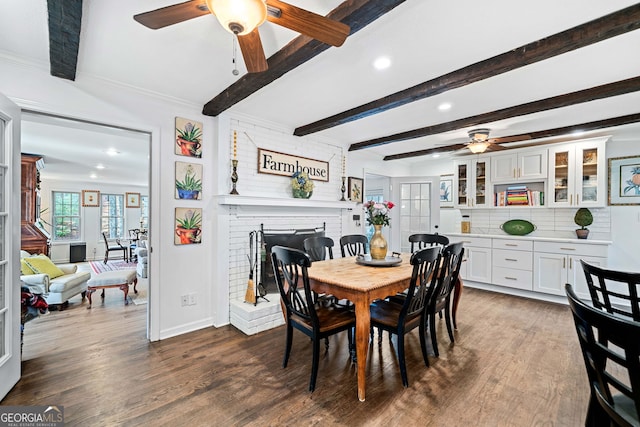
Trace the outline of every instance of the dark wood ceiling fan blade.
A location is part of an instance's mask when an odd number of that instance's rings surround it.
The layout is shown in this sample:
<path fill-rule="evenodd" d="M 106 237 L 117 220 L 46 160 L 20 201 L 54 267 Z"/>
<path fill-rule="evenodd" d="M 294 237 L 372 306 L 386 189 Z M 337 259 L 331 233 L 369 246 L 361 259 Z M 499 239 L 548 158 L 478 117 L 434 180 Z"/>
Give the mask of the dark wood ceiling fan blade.
<path fill-rule="evenodd" d="M 204 15 L 211 14 L 204 0 L 192 0 L 185 2 L 147 12 L 135 15 L 133 18 L 138 22 L 151 29 L 158 29 L 198 17 Z"/>
<path fill-rule="evenodd" d="M 280 10 L 280 16 L 269 13 L 266 18 L 271 22 L 277 24 L 313 38 L 327 44 L 334 46 L 341 46 L 344 42 L 350 33 L 350 27 L 343 23 L 325 17 L 278 0 L 267 0 L 267 5 Z"/>
<path fill-rule="evenodd" d="M 256 28 L 250 33 L 243 36 L 238 36 L 238 41 L 248 73 L 253 73 L 266 71 L 268 67 L 258 28 Z"/>
<path fill-rule="evenodd" d="M 509 148 L 498 144 L 500 143 L 492 143 L 488 146 L 487 151 L 499 151 L 508 150 Z"/>

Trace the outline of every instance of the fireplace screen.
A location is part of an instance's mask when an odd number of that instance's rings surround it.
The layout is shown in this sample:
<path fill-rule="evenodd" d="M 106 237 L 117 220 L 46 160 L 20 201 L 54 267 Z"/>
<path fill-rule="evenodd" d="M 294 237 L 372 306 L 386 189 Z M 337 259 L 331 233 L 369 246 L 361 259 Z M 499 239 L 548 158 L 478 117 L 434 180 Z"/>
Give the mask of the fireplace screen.
<path fill-rule="evenodd" d="M 264 246 L 266 256 L 261 261 L 261 272 L 260 279 L 265 290 L 269 293 L 279 293 L 276 285 L 271 261 L 271 248 L 278 245 L 297 249 L 304 250 L 303 241 L 310 237 L 324 237 L 325 233 L 326 223 L 323 223 L 322 227 L 307 229 L 265 229 L 263 224 L 261 224 L 262 243 Z"/>

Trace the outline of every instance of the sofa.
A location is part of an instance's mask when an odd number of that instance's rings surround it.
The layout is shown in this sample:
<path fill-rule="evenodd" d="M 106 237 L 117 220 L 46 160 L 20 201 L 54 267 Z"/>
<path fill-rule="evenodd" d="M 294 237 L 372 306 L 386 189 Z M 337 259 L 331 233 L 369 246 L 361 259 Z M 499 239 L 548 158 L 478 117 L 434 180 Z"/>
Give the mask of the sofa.
<path fill-rule="evenodd" d="M 71 264 L 56 265 L 52 263 L 46 255 L 32 255 L 25 251 L 21 251 L 21 281 L 33 289 L 34 286 L 40 289 L 45 300 L 49 306 L 57 306 L 63 309 L 67 304 L 68 300 L 75 295 L 82 294 L 83 300 L 87 290 L 87 283 L 91 276 L 90 271 L 77 271 L 77 265 Z"/>
<path fill-rule="evenodd" d="M 138 277 L 144 278 L 148 278 L 148 250 L 147 248 L 148 240 L 146 240 L 145 236 L 141 236 L 140 240 L 138 240 L 135 250 L 135 256 L 137 259 L 137 264 L 136 269 Z"/>

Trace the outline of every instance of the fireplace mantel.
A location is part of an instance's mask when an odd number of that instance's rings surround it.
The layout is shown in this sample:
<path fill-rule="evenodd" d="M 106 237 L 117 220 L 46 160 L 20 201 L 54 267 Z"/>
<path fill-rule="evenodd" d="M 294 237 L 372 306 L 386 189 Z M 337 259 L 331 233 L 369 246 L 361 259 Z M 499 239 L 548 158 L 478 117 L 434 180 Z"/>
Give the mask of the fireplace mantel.
<path fill-rule="evenodd" d="M 355 209 L 357 203 L 349 201 L 328 201 L 309 199 L 281 198 L 262 197 L 233 195 L 222 195 L 217 196 L 218 204 L 223 205 L 250 206 L 269 206 L 284 207 L 307 208 L 312 208 Z"/>

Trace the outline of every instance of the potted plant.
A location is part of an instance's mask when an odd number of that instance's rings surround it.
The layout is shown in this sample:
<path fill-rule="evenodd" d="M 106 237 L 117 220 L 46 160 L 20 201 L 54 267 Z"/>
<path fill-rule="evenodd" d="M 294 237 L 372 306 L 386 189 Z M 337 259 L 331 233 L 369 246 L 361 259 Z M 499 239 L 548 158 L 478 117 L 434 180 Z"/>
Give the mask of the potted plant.
<path fill-rule="evenodd" d="M 177 178 L 175 183 L 178 194 L 179 199 L 198 199 L 199 193 L 202 189 L 202 183 L 200 179 L 196 179 L 195 173 L 191 167 L 192 166 L 188 166 L 183 181 L 177 180 Z"/>
<path fill-rule="evenodd" d="M 593 223 L 593 217 L 589 209 L 585 208 L 579 208 L 574 217 L 574 222 L 582 228 L 576 230 L 576 234 L 579 239 L 587 239 L 589 231 L 586 227 Z"/>
<path fill-rule="evenodd" d="M 178 224 L 175 231 L 180 240 L 180 244 L 187 244 L 198 243 L 200 242 L 201 224 L 201 216 L 199 213 L 189 210 L 185 213 L 184 218 L 177 218 L 176 220 Z"/>
<path fill-rule="evenodd" d="M 200 158 L 201 154 L 199 150 L 201 146 L 200 139 L 202 136 L 202 131 L 191 123 L 190 122 L 185 125 L 183 129 L 175 128 L 178 134 L 176 143 L 180 148 L 182 155 Z"/>
<path fill-rule="evenodd" d="M 313 193 L 314 183 L 309 177 L 307 172 L 302 172 L 296 171 L 292 176 L 291 182 L 292 194 L 294 198 L 302 198 L 309 199 Z"/>

